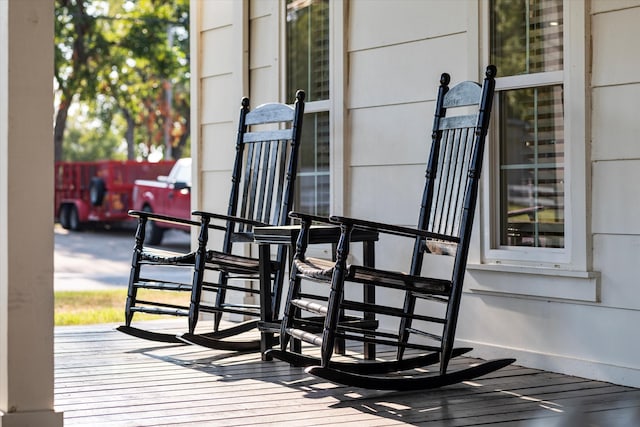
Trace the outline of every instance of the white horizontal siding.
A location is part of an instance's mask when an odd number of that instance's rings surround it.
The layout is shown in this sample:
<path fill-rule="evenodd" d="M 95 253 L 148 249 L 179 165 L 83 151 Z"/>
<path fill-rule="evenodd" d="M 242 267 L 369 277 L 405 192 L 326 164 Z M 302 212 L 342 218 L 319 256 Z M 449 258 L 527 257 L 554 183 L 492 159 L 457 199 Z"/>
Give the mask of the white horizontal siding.
<path fill-rule="evenodd" d="M 233 40 L 235 33 L 232 26 L 225 27 L 203 32 L 201 38 L 201 43 L 203 51 L 218 52 L 222 52 L 233 44 Z M 235 62 L 232 55 L 217 54 L 219 55 L 204 55 L 201 62 L 201 77 L 205 78 L 207 77 L 230 74 L 234 71 Z"/>
<path fill-rule="evenodd" d="M 351 174 L 351 190 L 349 196 L 349 200 L 351 208 L 349 215 L 374 221 L 416 226 L 424 183 L 423 179 L 425 170 L 424 164 L 415 165 L 401 166 L 393 165 L 374 167 L 365 167 L 353 168 Z"/>
<path fill-rule="evenodd" d="M 250 19 L 253 19 L 270 15 L 274 15 L 278 13 L 278 6 L 282 3 L 278 0 L 250 0 L 249 9 Z"/>
<path fill-rule="evenodd" d="M 202 172 L 201 179 L 203 183 L 203 187 L 207 189 L 203 198 L 203 205 L 201 210 L 218 213 L 225 214 L 227 211 L 231 186 L 231 175 L 229 171 L 208 171 Z M 221 240 L 217 243 L 211 244 L 212 248 L 221 248 Z"/>
<path fill-rule="evenodd" d="M 279 32 L 277 26 L 277 20 L 275 16 L 269 15 L 251 20 L 250 37 L 250 53 L 249 57 L 250 65 L 250 69 L 265 67 L 272 67 L 277 65 L 279 45 Z"/>
<path fill-rule="evenodd" d="M 595 162 L 592 169 L 593 179 L 593 233 L 640 235 L 640 186 L 634 184 L 640 181 L 640 160 L 619 160 L 619 161 Z"/>
<path fill-rule="evenodd" d="M 591 0 L 591 12 L 594 14 L 610 11 L 625 9 L 627 8 L 640 6 L 640 0 Z"/>
<path fill-rule="evenodd" d="M 279 102 L 279 85 L 274 83 L 274 79 L 276 71 L 275 67 L 266 67 L 251 70 L 250 77 L 250 95 L 251 107 L 254 108 L 261 104 L 268 102 Z M 295 99 L 295 94 L 288 94 L 287 102 L 292 103 Z"/>
<path fill-rule="evenodd" d="M 219 123 L 232 121 L 237 122 L 236 108 L 239 104 L 241 97 L 238 93 L 237 88 L 233 84 L 235 80 L 233 74 L 227 74 L 219 76 L 202 79 L 201 84 L 203 93 L 201 111 L 201 124 Z M 202 141 L 203 145 L 208 141 Z"/>
<path fill-rule="evenodd" d="M 280 36 L 282 32 L 278 26 L 279 20 L 278 1 L 255 1 L 251 1 L 250 14 L 251 14 L 249 35 L 250 39 L 249 50 L 249 90 L 252 108 L 267 102 L 280 102 L 281 91 L 280 64 Z M 295 94 L 287 94 L 292 100 Z"/>
<path fill-rule="evenodd" d="M 199 18 L 201 21 L 201 26 L 200 30 L 204 31 L 229 25 L 233 22 L 234 5 L 238 0 L 217 0 L 213 1 L 209 0 L 199 0 L 200 11 Z M 208 55 L 202 55 L 206 57 Z"/>
<path fill-rule="evenodd" d="M 348 95 L 348 108 L 353 109 L 375 106 L 411 103 L 434 99 L 440 77 L 444 71 L 452 75 L 452 85 L 467 78 L 468 62 L 466 51 L 468 41 L 465 34 L 457 34 L 452 36 L 395 45 L 383 48 L 349 53 L 349 65 L 350 69 Z"/>
<path fill-rule="evenodd" d="M 592 19 L 593 63 L 593 69 L 592 82 L 594 86 L 617 85 L 638 82 L 640 77 L 640 55 L 636 54 L 637 50 L 626 41 L 633 41 L 640 40 L 640 5 L 637 7 L 594 15 Z"/>
<path fill-rule="evenodd" d="M 375 166 L 395 164 L 425 164 L 428 157 L 431 140 L 431 129 L 435 103 L 431 101 L 417 103 L 352 110 L 351 115 L 351 130 L 347 139 L 351 141 L 350 166 Z"/>
<path fill-rule="evenodd" d="M 594 237 L 594 268 L 601 273 L 602 286 L 601 293 L 602 304 L 611 307 L 636 310 L 640 310 L 640 297 L 638 299 L 640 280 L 636 266 L 640 266 L 640 235 L 609 235 L 599 234 Z"/>
<path fill-rule="evenodd" d="M 570 304 L 540 300 L 465 294 L 462 301 L 457 337 L 461 346 L 468 345 L 481 349 L 485 357 L 516 356 L 518 364 L 534 367 L 544 367 L 550 370 L 597 379 L 603 379 L 620 384 L 636 385 L 640 383 L 640 365 L 637 355 L 640 350 L 640 340 L 632 339 L 638 320 L 638 311 L 622 310 L 587 304 Z"/>
<path fill-rule="evenodd" d="M 209 171 L 227 171 L 230 178 L 235 152 L 237 129 L 237 119 L 239 116 L 240 103 L 238 99 L 236 112 L 235 121 L 202 126 L 202 138 L 203 142 L 201 150 L 201 155 L 208 160 L 203 169 Z"/>
<path fill-rule="evenodd" d="M 197 97 L 192 100 L 192 110 L 194 116 L 194 141 L 198 144 L 191 148 L 197 170 L 194 174 L 197 178 L 192 197 L 192 207 L 196 209 L 222 213 L 226 213 L 230 186 L 230 173 L 235 152 L 235 135 L 241 99 L 247 89 L 247 53 L 244 49 L 248 29 L 242 26 L 247 14 L 247 2 L 234 0 L 201 0 L 190 9 L 198 14 L 191 20 L 200 26 L 191 30 L 198 38 L 195 51 L 192 51 L 192 64 L 196 64 L 192 84 L 197 88 Z M 214 236 L 211 241 L 213 247 L 219 247 L 219 236 Z"/>
<path fill-rule="evenodd" d="M 353 0 L 349 2 L 350 16 L 350 24 L 348 32 L 350 43 L 350 50 L 354 51 L 404 43 L 463 32 L 467 31 L 467 4 L 463 1 L 439 0 L 420 1 L 412 0 Z"/>
<path fill-rule="evenodd" d="M 593 92 L 592 103 L 593 112 L 592 117 L 592 161 L 631 159 L 640 159 L 640 143 L 638 143 L 640 132 L 640 121 L 637 114 L 640 110 L 640 83 L 634 84 L 595 88 Z"/>

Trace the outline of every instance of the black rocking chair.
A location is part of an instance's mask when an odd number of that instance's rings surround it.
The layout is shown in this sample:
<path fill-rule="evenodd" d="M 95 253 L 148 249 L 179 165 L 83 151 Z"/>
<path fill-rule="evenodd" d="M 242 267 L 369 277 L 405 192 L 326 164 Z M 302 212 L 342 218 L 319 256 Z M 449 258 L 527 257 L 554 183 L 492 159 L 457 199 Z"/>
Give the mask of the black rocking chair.
<path fill-rule="evenodd" d="M 253 241 L 253 228 L 260 226 L 280 226 L 289 224 L 288 212 L 292 209 L 304 109 L 305 91 L 297 91 L 294 106 L 275 103 L 264 104 L 250 111 L 248 98 L 243 98 L 240 114 L 227 215 L 201 211 L 191 212 L 199 221 L 168 217 L 143 211 L 129 211 L 139 219 L 136 236 L 125 311 L 125 324 L 116 328 L 124 333 L 149 340 L 172 343 L 192 343 L 214 348 L 241 351 L 260 350 L 260 340 L 224 340 L 256 328 L 260 314 L 260 303 L 245 303 L 245 295 L 259 295 L 259 287 L 250 284 L 260 278 L 260 266 L 256 253 L 252 257 L 248 247 Z M 145 231 L 151 221 L 173 222 L 199 228 L 197 249 L 188 253 L 176 253 L 145 246 Z M 134 314 L 138 312 L 165 315 L 188 317 L 188 332 L 181 336 L 145 330 L 131 326 Z M 273 312 L 278 312 L 287 261 L 287 245 L 279 245 L 275 258 L 265 266 L 272 283 L 270 299 Z M 190 302 L 183 305 L 163 302 L 160 298 L 137 298 L 140 288 L 151 294 L 158 292 L 190 292 Z M 195 330 L 201 312 L 212 313 L 214 321 L 213 332 L 196 335 Z M 190 267 L 193 274 L 191 283 L 178 282 L 169 275 L 167 268 Z M 245 321 L 224 330 L 219 330 L 224 312 L 241 315 Z M 222 250 L 212 250 L 209 231 L 222 233 Z M 230 293 L 236 293 L 240 303 L 229 302 Z M 203 291 L 210 293 L 212 298 L 203 298 Z"/>
<path fill-rule="evenodd" d="M 280 332 L 280 349 L 269 350 L 266 354 L 296 366 L 308 366 L 307 373 L 341 384 L 381 390 L 408 390 L 434 388 L 469 380 L 509 365 L 515 359 L 500 359 L 453 371 L 448 370 L 450 359 L 472 350 L 468 348 L 453 348 L 474 215 L 486 135 L 488 129 L 495 83 L 496 67 L 488 66 L 483 86 L 473 82 L 463 82 L 449 89 L 450 76 L 442 74 L 437 99 L 430 152 L 417 229 L 334 216 L 328 220 L 342 228 L 335 261 L 306 257 L 306 229 L 316 218 L 298 213 L 291 214 L 303 223 L 292 266 L 290 285 Z M 355 229 L 362 229 L 407 238 L 413 249 L 409 274 L 347 264 L 351 232 Z M 343 339 L 391 347 L 396 355 L 388 360 L 333 360 L 341 357 L 334 352 L 335 341 Z M 346 284 L 387 289 L 387 300 L 374 303 L 349 299 L 348 295 L 359 295 L 345 290 Z M 308 294 L 301 292 L 301 279 L 331 284 L 327 304 L 309 299 Z M 451 271 L 443 276 L 423 273 L 425 255 L 444 262 Z M 373 315 L 395 320 L 396 330 L 384 330 L 371 319 Z M 302 354 L 298 341 L 320 346 L 320 357 Z M 427 374 L 409 371 L 440 363 L 436 373 Z M 359 321 L 345 321 L 344 313 L 363 313 Z M 389 294 L 397 293 L 396 304 Z M 452 256 L 447 261 L 436 256 Z M 417 352 L 404 355 L 406 350 Z M 302 312 L 313 313 L 303 317 Z M 461 112 L 451 116 L 453 111 Z"/>

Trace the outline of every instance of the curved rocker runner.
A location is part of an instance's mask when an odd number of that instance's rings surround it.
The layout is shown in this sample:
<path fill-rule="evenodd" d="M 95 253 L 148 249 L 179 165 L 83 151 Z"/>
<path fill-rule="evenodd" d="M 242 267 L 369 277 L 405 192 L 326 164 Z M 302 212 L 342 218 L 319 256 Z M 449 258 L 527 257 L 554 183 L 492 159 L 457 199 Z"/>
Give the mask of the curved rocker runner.
<path fill-rule="evenodd" d="M 516 359 L 500 359 L 490 361 L 464 369 L 459 370 L 442 374 L 436 374 L 428 376 L 418 376 L 409 378 L 405 377 L 378 377 L 361 375 L 330 368 L 324 368 L 320 366 L 314 366 L 306 368 L 305 372 L 318 377 L 340 384 L 355 387 L 380 390 L 410 391 L 417 390 L 437 388 L 462 382 L 471 380 L 487 374 L 507 366 L 513 363 Z"/>
<path fill-rule="evenodd" d="M 440 358 L 439 353 L 431 353 L 429 354 L 400 360 L 382 361 L 340 362 L 331 360 L 329 363 L 329 369 L 344 373 L 351 373 L 363 375 L 387 373 L 402 371 L 418 368 L 435 364 L 439 362 Z M 316 365 L 321 361 L 317 358 L 297 353 L 271 349 L 266 354 L 297 367 L 310 367 Z M 473 348 L 454 348 L 452 357 L 456 357 L 468 353 Z"/>

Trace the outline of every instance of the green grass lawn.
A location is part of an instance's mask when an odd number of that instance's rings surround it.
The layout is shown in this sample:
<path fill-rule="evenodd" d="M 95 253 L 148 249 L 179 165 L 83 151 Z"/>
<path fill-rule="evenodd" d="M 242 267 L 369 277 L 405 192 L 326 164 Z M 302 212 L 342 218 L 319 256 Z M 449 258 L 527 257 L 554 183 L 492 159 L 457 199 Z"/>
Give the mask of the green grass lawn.
<path fill-rule="evenodd" d="M 117 290 L 83 291 L 63 291 L 55 292 L 55 326 L 74 325 L 82 325 L 102 323 L 124 323 L 124 310 L 127 292 L 126 288 Z M 163 293 L 155 292 L 153 297 L 148 297 L 153 300 L 188 305 L 189 293 L 181 293 L 169 292 Z M 140 313 L 135 313 L 135 320 L 148 320 L 160 318 L 159 316 Z M 137 297 L 145 299 L 145 290 L 140 290 Z"/>

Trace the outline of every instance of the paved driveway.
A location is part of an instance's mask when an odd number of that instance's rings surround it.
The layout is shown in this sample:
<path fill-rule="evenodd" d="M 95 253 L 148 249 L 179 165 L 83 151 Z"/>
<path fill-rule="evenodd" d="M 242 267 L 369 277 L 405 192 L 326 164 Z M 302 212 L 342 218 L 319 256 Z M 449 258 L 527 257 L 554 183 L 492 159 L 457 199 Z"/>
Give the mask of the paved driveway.
<path fill-rule="evenodd" d="M 54 290 L 88 290 L 122 288 L 127 287 L 134 239 L 134 229 L 72 231 L 64 230 L 57 224 L 54 229 L 55 248 L 54 255 Z M 171 230 L 166 233 L 162 247 L 166 249 L 184 251 L 189 249 L 189 234 Z M 187 272 L 179 272 L 174 274 L 190 274 Z"/>

